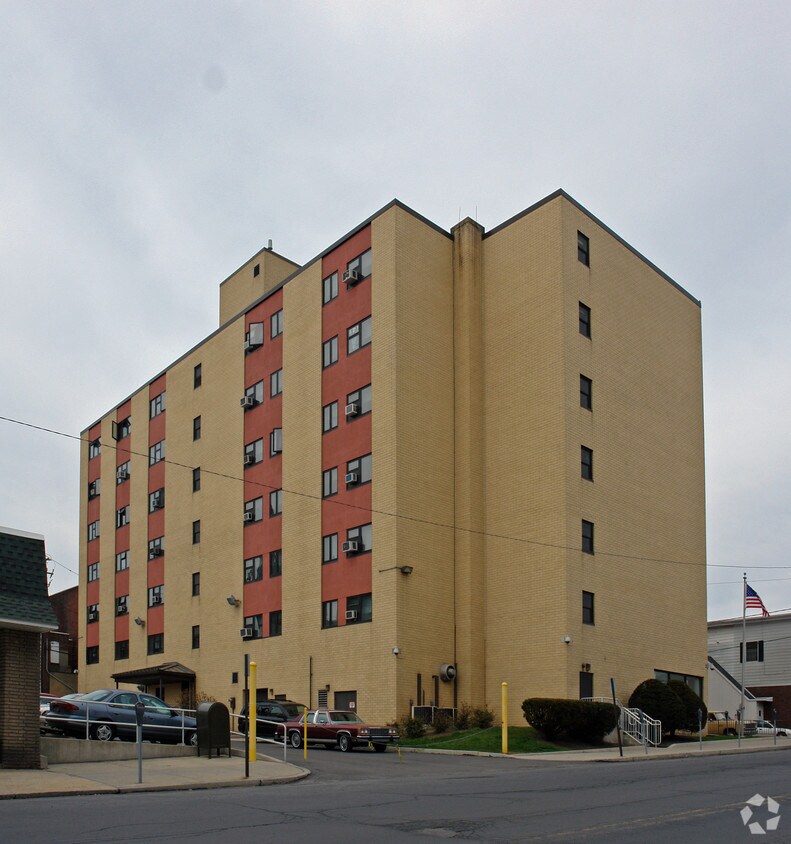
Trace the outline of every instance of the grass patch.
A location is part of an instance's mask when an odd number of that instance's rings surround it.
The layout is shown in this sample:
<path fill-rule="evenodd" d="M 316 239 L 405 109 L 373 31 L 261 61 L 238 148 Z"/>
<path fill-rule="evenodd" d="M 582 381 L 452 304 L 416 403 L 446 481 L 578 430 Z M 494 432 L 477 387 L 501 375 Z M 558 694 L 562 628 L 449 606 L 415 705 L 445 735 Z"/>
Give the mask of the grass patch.
<path fill-rule="evenodd" d="M 502 745 L 501 727 L 492 727 L 487 729 L 471 729 L 433 735 L 418 739 L 405 739 L 400 742 L 401 746 L 453 750 L 464 750 L 501 753 Z M 532 727 L 510 727 L 508 731 L 509 753 L 526 753 L 559 751 L 565 748 L 542 739 Z"/>

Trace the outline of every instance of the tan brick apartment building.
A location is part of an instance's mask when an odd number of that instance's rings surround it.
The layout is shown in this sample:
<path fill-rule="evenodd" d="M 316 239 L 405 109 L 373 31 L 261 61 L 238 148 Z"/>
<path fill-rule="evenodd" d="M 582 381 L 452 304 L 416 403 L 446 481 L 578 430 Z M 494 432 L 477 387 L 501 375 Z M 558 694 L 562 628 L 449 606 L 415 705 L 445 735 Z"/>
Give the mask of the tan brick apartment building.
<path fill-rule="evenodd" d="M 176 662 L 194 672 L 196 691 L 241 702 L 243 653 L 258 661 L 259 696 L 280 695 L 308 704 L 355 705 L 364 717 L 379 720 L 404 715 L 411 704 L 499 703 L 501 681 L 509 682 L 513 721 L 525 696 L 607 695 L 612 675 L 622 696 L 654 672 L 676 672 L 699 684 L 706 662 L 705 532 L 700 303 L 560 190 L 489 232 L 467 218 L 448 233 L 395 200 L 302 267 L 265 248 L 220 285 L 220 328 L 85 430 L 81 467 L 81 690 L 105 686 L 113 674 Z M 444 662 L 458 667 L 455 682 L 440 679 Z M 164 691 L 175 702 L 182 688 L 171 683 Z"/>

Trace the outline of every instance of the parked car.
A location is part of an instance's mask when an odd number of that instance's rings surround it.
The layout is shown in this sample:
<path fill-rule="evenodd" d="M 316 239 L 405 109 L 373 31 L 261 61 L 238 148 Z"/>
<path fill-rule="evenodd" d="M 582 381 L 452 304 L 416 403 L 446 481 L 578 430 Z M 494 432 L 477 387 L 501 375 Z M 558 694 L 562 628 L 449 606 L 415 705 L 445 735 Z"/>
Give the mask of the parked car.
<path fill-rule="evenodd" d="M 330 710 L 315 710 L 307 712 L 307 744 L 316 744 L 328 747 L 336 747 L 344 752 L 349 752 L 358 746 L 372 745 L 375 751 L 384 752 L 389 744 L 396 744 L 400 738 L 397 730 L 391 727 L 367 725 L 354 711 Z M 288 739 L 293 748 L 302 747 L 304 730 L 303 717 L 287 725 Z"/>
<path fill-rule="evenodd" d="M 707 730 L 708 735 L 736 736 L 739 732 L 739 721 L 730 717 L 728 712 L 713 711 L 709 711 L 708 715 Z M 757 735 L 755 722 L 749 721 L 745 721 L 742 730 L 742 735 L 747 736 L 753 736 Z"/>
<path fill-rule="evenodd" d="M 59 699 L 69 699 L 79 697 L 79 694 L 73 693 L 65 695 L 60 698 L 56 695 L 40 693 L 40 734 L 51 733 L 60 733 L 61 729 L 55 729 L 47 723 L 46 717 L 49 713 L 49 709 L 52 702 Z"/>
<path fill-rule="evenodd" d="M 771 722 L 759 719 L 755 722 L 758 735 L 770 735 L 787 736 L 791 735 L 791 728 L 779 726 L 775 727 Z"/>
<path fill-rule="evenodd" d="M 283 736 L 283 729 L 279 725 L 299 718 L 305 709 L 304 705 L 290 701 L 282 700 L 269 700 L 256 703 L 256 719 L 265 719 L 256 721 L 256 736 L 271 738 Z M 242 733 L 246 732 L 247 716 L 247 707 L 241 708 L 236 728 Z"/>
<path fill-rule="evenodd" d="M 157 697 L 141 692 L 117 689 L 113 690 L 98 690 L 70 699 L 58 699 L 52 702 L 46 719 L 49 726 L 62 731 L 68 735 L 84 739 L 86 732 L 86 710 L 88 716 L 90 737 L 102 741 L 112 741 L 115 737 L 132 741 L 136 740 L 136 722 L 134 705 L 141 701 L 145 706 L 142 736 L 145 740 L 167 743 L 180 743 L 182 739 L 182 714 Z M 185 744 L 197 745 L 196 720 L 184 714 L 183 721 Z"/>

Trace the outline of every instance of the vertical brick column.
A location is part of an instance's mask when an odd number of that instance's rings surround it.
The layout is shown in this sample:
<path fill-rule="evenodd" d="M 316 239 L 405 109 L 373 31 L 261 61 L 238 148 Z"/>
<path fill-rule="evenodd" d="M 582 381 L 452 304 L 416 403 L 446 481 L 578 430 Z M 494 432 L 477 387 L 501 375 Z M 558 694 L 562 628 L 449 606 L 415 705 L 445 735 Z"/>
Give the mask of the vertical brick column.
<path fill-rule="evenodd" d="M 0 713 L 0 765 L 4 768 L 40 768 L 39 698 L 40 688 L 41 634 L 31 632 L 3 629 L 0 633 Z"/>

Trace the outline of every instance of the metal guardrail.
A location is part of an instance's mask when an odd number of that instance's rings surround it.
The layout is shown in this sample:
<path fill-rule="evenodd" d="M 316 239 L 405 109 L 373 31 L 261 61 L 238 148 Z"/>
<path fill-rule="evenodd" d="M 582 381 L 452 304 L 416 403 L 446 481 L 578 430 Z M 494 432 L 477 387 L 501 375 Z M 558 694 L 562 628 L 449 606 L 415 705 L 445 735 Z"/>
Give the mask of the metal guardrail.
<path fill-rule="evenodd" d="M 257 717 L 253 719 L 256 723 L 262 723 L 274 725 L 276 735 L 278 728 L 283 729 L 283 737 L 282 741 L 283 747 L 283 761 L 287 761 L 287 748 L 288 744 L 287 735 L 287 729 L 284 722 Z M 244 738 L 246 734 L 242 731 L 238 729 L 238 722 L 241 718 L 248 722 L 248 729 L 251 723 L 246 715 L 242 716 L 231 712 L 231 732 L 236 735 Z M 256 728 L 256 743 L 279 744 L 282 742 L 277 738 L 258 737 Z M 233 719 L 236 719 L 236 725 L 237 729 L 233 729 Z"/>

